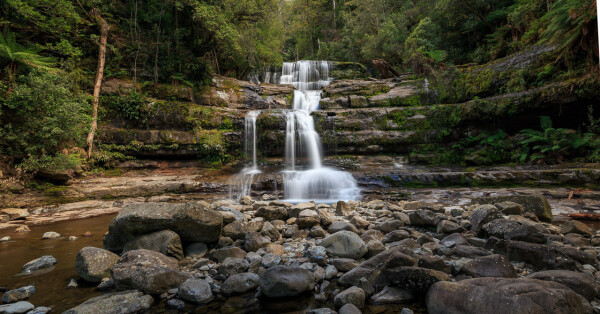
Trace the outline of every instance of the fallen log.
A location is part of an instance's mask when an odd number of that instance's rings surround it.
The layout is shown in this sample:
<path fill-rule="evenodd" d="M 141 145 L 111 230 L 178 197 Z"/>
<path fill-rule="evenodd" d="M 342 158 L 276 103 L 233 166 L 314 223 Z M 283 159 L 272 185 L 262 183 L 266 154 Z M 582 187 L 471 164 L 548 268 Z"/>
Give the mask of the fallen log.
<path fill-rule="evenodd" d="M 575 214 L 568 214 L 569 217 L 576 220 L 583 220 L 600 221 L 600 214 L 579 213 L 578 213 L 573 213 Z"/>

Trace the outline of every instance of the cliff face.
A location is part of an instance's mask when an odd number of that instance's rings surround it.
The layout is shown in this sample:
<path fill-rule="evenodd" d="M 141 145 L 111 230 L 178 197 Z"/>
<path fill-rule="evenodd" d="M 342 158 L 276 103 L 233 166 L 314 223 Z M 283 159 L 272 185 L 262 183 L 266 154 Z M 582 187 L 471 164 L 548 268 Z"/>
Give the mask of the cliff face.
<path fill-rule="evenodd" d="M 432 162 L 440 148 L 449 148 L 467 138 L 472 138 L 487 132 L 504 132 L 507 142 L 518 143 L 518 131 L 528 128 L 539 129 L 538 116 L 550 116 L 557 125 L 575 129 L 585 123 L 587 107 L 600 99 L 600 81 L 597 74 L 561 80 L 543 79 L 552 51 L 552 47 L 538 47 L 521 53 L 483 65 L 458 67 L 447 70 L 431 78 L 404 75 L 394 79 L 385 80 L 348 78 L 336 80 L 324 89 L 321 110 L 313 113 L 315 123 L 327 154 L 407 154 L 415 161 Z M 100 130 L 99 139 L 104 148 L 141 158 L 211 158 L 215 156 L 239 157 L 242 148 L 244 117 L 249 110 L 262 110 L 257 122 L 259 154 L 263 157 L 282 157 L 285 145 L 285 115 L 278 109 L 291 108 L 293 88 L 287 85 L 259 84 L 217 76 L 209 88 L 195 94 L 186 88 L 173 89 L 157 86 L 148 89 L 154 100 L 143 108 L 145 118 L 132 121 L 113 114 L 108 116 Z M 468 155 L 475 164 L 494 162 Z M 117 93 L 120 89 L 113 88 L 107 92 Z"/>

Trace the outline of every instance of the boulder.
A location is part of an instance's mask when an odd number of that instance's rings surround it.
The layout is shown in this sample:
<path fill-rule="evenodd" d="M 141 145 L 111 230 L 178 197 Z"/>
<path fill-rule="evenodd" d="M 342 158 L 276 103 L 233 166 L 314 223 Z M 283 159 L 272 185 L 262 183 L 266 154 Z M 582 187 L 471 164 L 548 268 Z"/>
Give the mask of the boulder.
<path fill-rule="evenodd" d="M 271 241 L 270 239 L 264 236 L 257 232 L 249 232 L 247 233 L 246 234 L 244 244 L 244 248 L 249 252 L 254 252 L 261 248 L 263 248 L 269 245 Z"/>
<path fill-rule="evenodd" d="M 336 204 L 336 210 L 335 212 L 337 216 L 346 216 L 350 214 L 353 210 L 347 202 L 343 201 L 338 201 Z"/>
<path fill-rule="evenodd" d="M 401 220 L 393 220 L 389 221 L 386 221 L 379 224 L 375 226 L 375 229 L 384 233 L 389 233 L 397 230 L 403 227 L 404 227 L 404 222 Z"/>
<path fill-rule="evenodd" d="M 254 290 L 258 287 L 260 278 L 257 274 L 251 273 L 239 273 L 231 276 L 226 279 L 221 288 L 222 292 L 227 295 L 232 295 L 243 294 Z"/>
<path fill-rule="evenodd" d="M 546 243 L 547 241 L 546 235 L 533 225 L 528 225 L 518 221 L 505 219 L 496 219 L 482 226 L 482 229 L 487 235 L 507 240 L 514 240 L 535 243 Z"/>
<path fill-rule="evenodd" d="M 454 246 L 468 244 L 467 240 L 459 233 L 454 233 L 443 238 L 440 242 L 443 245 L 449 248 L 456 247 Z"/>
<path fill-rule="evenodd" d="M 189 245 L 185 248 L 185 255 L 186 257 L 197 258 L 201 258 L 205 256 L 208 250 L 208 246 L 204 243 L 200 242 L 196 242 L 198 243 L 193 243 Z"/>
<path fill-rule="evenodd" d="M 339 280 L 341 284 L 349 286 L 361 286 L 361 279 L 365 277 L 371 286 L 382 286 L 389 285 L 389 278 L 384 273 L 385 269 L 401 266 L 412 266 L 416 265 L 416 260 L 401 251 L 404 249 L 401 247 L 394 247 L 382 252 L 358 265 L 358 266 L 344 274 Z"/>
<path fill-rule="evenodd" d="M 319 242 L 318 245 L 325 247 L 327 253 L 336 256 L 357 259 L 365 255 L 368 250 L 363 240 L 355 233 L 348 231 L 340 231 L 328 236 Z"/>
<path fill-rule="evenodd" d="M 423 227 L 433 227 L 437 226 L 438 222 L 438 218 L 436 214 L 430 210 L 424 209 L 419 209 L 409 214 L 409 218 L 411 223 L 411 225 Z"/>
<path fill-rule="evenodd" d="M 476 208 L 471 216 L 469 221 L 471 225 L 471 230 L 477 233 L 482 226 L 487 223 L 491 221 L 502 217 L 499 211 L 496 207 L 492 205 L 487 204 L 485 205 L 481 205 Z"/>
<path fill-rule="evenodd" d="M 495 205 L 503 214 L 508 215 L 523 215 L 524 211 L 524 207 L 521 205 L 517 203 L 509 201 L 503 201 L 505 202 L 496 203 Z"/>
<path fill-rule="evenodd" d="M 522 205 L 526 213 L 529 212 L 534 214 L 541 219 L 547 221 L 552 221 L 552 212 L 551 207 L 546 198 L 541 195 L 512 195 L 508 196 L 484 197 L 477 198 L 473 198 L 472 201 L 473 204 L 496 204 L 508 201 L 516 203 Z"/>
<path fill-rule="evenodd" d="M 570 288 L 590 301 L 594 300 L 597 294 L 598 287 L 594 279 L 582 273 L 573 271 L 563 270 L 550 270 L 534 273 L 525 277 L 527 278 L 534 279 L 557 282 Z"/>
<path fill-rule="evenodd" d="M 450 276 L 446 273 L 430 269 L 418 267 L 401 266 L 385 270 L 385 275 L 393 286 L 401 287 L 415 293 L 425 293 L 429 290 L 430 286 L 439 281 L 446 281 L 450 279 Z"/>
<path fill-rule="evenodd" d="M 339 310 L 338 314 L 362 314 L 362 311 L 353 304 L 349 303 L 344 305 L 339 309 Z"/>
<path fill-rule="evenodd" d="M 473 277 L 493 277 L 516 278 L 517 276 L 516 271 L 509 260 L 505 256 L 497 254 L 476 258 L 466 263 L 461 269 L 461 273 Z"/>
<path fill-rule="evenodd" d="M 275 206 L 264 206 L 259 208 L 257 212 L 255 213 L 255 217 L 262 217 L 266 220 L 268 221 L 277 220 L 286 220 L 288 217 L 288 213 L 286 209 L 287 208 Z"/>
<path fill-rule="evenodd" d="M 126 243 L 133 240 L 139 236 L 168 229 L 177 233 L 184 242 L 205 242 L 210 243 L 218 241 L 222 231 L 223 217 L 220 212 L 206 208 L 203 202 L 196 203 L 145 203 L 131 204 L 123 208 L 109 226 L 109 232 L 104 239 L 104 248 L 113 251 L 120 251 Z"/>
<path fill-rule="evenodd" d="M 88 282 L 98 283 L 102 281 L 103 278 L 110 278 L 111 274 L 110 270 L 119 258 L 119 256 L 107 250 L 93 247 L 83 247 L 78 253 L 75 260 L 75 269 L 82 279 Z"/>
<path fill-rule="evenodd" d="M 212 258 L 217 260 L 221 264 L 225 259 L 230 258 L 245 258 L 247 254 L 245 251 L 237 247 L 233 246 L 229 246 L 227 247 L 221 248 L 212 253 Z"/>
<path fill-rule="evenodd" d="M 230 276 L 236 274 L 245 272 L 248 270 L 249 264 L 246 259 L 238 258 L 233 258 L 229 257 L 224 260 L 218 267 L 218 272 L 226 276 Z"/>
<path fill-rule="evenodd" d="M 464 280 L 457 282 L 438 282 L 432 286 L 426 296 L 427 311 L 432 314 L 443 313 L 511 313 L 515 314 L 536 313 L 561 313 L 565 314 L 580 313 L 593 313 L 588 301 L 564 285 L 553 282 L 530 279 L 519 279 L 486 277 Z"/>
<path fill-rule="evenodd" d="M 5 314 L 16 314 L 27 313 L 32 310 L 34 309 L 34 305 L 29 302 L 25 301 L 21 301 L 14 303 L 10 304 L 0 305 L 0 313 Z"/>
<path fill-rule="evenodd" d="M 180 238 L 178 234 L 169 230 L 163 230 L 138 237 L 131 241 L 127 242 L 123 248 L 123 252 L 125 252 L 133 250 L 144 249 L 156 251 L 162 254 L 173 257 L 180 260 L 184 257 Z"/>
<path fill-rule="evenodd" d="M 177 295 L 183 300 L 197 304 L 207 304 L 213 300 L 213 296 L 211 288 L 209 284 L 206 280 L 200 279 L 189 279 L 184 282 L 178 287 Z"/>
<path fill-rule="evenodd" d="M 146 295 L 141 292 L 133 290 L 135 291 L 127 291 L 104 294 L 90 299 L 79 305 L 64 312 L 64 314 L 85 314 L 108 313 L 139 313 L 149 310 L 154 300 L 152 296 Z"/>
<path fill-rule="evenodd" d="M 438 223 L 437 228 L 437 233 L 440 234 L 445 234 L 460 233 L 466 230 L 461 226 L 454 222 L 447 220 L 443 220 Z"/>
<path fill-rule="evenodd" d="M 343 230 L 352 232 L 358 234 L 358 230 L 355 226 L 348 222 L 344 221 L 336 221 L 331 223 L 328 229 L 329 234 L 333 234 L 335 233 Z"/>
<path fill-rule="evenodd" d="M 22 272 L 26 273 L 45 268 L 51 267 L 57 263 L 58 263 L 57 259 L 50 255 L 46 255 L 31 261 L 25 264 L 22 268 Z"/>
<path fill-rule="evenodd" d="M 241 240 L 245 239 L 246 233 L 251 232 L 260 232 L 264 225 L 264 222 L 260 221 L 254 221 L 246 222 L 236 221 L 226 225 L 223 229 L 223 236 L 228 237 L 234 240 Z"/>
<path fill-rule="evenodd" d="M 26 300 L 28 298 L 33 294 L 36 292 L 36 288 L 33 286 L 26 286 L 16 289 L 10 290 L 4 293 L 2 297 L 2 303 L 14 303 L 20 301 Z"/>
<path fill-rule="evenodd" d="M 359 308 L 364 307 L 365 303 L 365 292 L 361 288 L 355 287 L 351 287 L 341 292 L 334 297 L 334 307 L 339 308 L 346 304 L 352 304 Z"/>
<path fill-rule="evenodd" d="M 57 233 L 58 232 L 48 231 L 50 232 L 46 232 L 42 235 L 42 239 L 56 239 L 61 237 L 61 234 Z"/>
<path fill-rule="evenodd" d="M 313 291 L 315 284 L 315 277 L 312 272 L 304 268 L 287 266 L 275 266 L 268 269 L 263 273 L 260 276 L 259 284 L 261 291 L 265 296 L 273 298 L 282 297 L 291 297 L 296 296 L 308 291 Z"/>
<path fill-rule="evenodd" d="M 386 234 L 381 241 L 384 244 L 400 241 L 406 239 L 410 237 L 410 234 L 405 230 L 396 230 Z"/>
<path fill-rule="evenodd" d="M 386 286 L 383 290 L 372 296 L 371 295 L 371 299 L 375 305 L 390 304 L 407 303 L 415 299 L 415 297 L 413 293 L 407 290 L 400 288 L 396 287 L 392 287 Z"/>
<path fill-rule="evenodd" d="M 8 216 L 8 220 L 22 220 L 27 219 L 25 218 L 29 216 L 29 213 L 27 209 L 23 208 L 6 208 L 0 210 L 0 214 L 2 214 Z"/>

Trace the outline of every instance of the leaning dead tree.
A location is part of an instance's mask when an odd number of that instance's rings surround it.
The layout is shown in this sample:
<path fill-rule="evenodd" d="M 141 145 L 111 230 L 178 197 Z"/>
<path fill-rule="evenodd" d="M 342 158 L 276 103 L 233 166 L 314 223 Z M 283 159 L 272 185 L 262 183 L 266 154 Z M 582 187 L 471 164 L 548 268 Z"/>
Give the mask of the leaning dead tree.
<path fill-rule="evenodd" d="M 399 76 L 398 72 L 394 70 L 392 66 L 386 61 L 382 59 L 375 59 L 377 60 L 372 60 L 372 64 L 375 69 L 377 69 L 377 70 L 383 79 L 392 78 Z"/>
<path fill-rule="evenodd" d="M 107 22 L 101 17 L 100 12 L 96 9 L 92 9 L 91 14 L 90 14 L 95 20 L 100 30 L 99 54 L 97 71 L 94 84 L 93 97 L 93 103 L 92 101 L 93 108 L 91 128 L 87 138 L 88 150 L 88 158 L 91 158 L 92 154 L 94 138 L 97 127 L 98 111 L 99 99 L 102 83 L 104 72 L 105 61 L 107 41 L 108 32 L 109 28 Z"/>

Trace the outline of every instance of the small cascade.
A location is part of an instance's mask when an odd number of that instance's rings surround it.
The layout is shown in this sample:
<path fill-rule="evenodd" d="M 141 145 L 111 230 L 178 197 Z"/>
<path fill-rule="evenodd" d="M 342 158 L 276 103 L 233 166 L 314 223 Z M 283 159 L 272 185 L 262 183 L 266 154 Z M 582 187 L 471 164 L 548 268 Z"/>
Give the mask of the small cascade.
<path fill-rule="evenodd" d="M 235 195 L 241 197 L 250 194 L 252 185 L 256 176 L 262 172 L 258 169 L 257 160 L 257 154 L 256 121 L 261 111 L 251 111 L 246 114 L 244 125 L 244 133 L 245 137 L 244 142 L 244 151 L 246 159 L 251 158 L 251 162 L 250 165 L 244 168 L 239 175 L 233 176 L 229 183 L 230 189 L 230 199 Z"/>
<path fill-rule="evenodd" d="M 291 63 L 283 63 L 279 84 L 290 84 L 297 88 L 294 92 L 292 110 L 286 110 L 286 133 L 285 156 L 286 168 L 282 171 L 284 195 L 287 201 L 294 202 L 313 201 L 331 203 L 341 200 L 355 200 L 360 198 L 360 191 L 356 181 L 350 173 L 327 167 L 323 167 L 323 158 L 320 138 L 315 128 L 312 112 L 318 110 L 323 88 L 331 82 L 330 73 L 332 65 L 326 61 L 300 61 Z M 245 121 L 245 152 L 247 156 L 252 158 L 251 166 L 244 168 L 238 178 L 240 190 L 237 197 L 242 197 L 251 193 L 251 187 L 256 175 L 261 174 L 256 161 L 256 121 L 260 112 L 252 111 L 247 114 Z"/>

